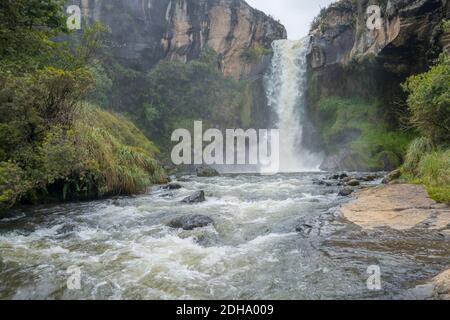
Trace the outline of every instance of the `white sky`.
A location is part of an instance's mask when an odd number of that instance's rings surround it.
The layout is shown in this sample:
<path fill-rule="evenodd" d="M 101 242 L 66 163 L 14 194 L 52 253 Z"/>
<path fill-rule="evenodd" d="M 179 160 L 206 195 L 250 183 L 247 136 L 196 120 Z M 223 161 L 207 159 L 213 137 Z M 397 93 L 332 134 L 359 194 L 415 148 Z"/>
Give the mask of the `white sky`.
<path fill-rule="evenodd" d="M 246 0 L 251 6 L 273 16 L 275 18 L 280 20 L 287 30 L 289 39 L 300 39 L 308 34 L 311 23 L 315 16 L 319 14 L 320 8 L 328 6 L 331 3 L 336 1 L 334 0 Z"/>

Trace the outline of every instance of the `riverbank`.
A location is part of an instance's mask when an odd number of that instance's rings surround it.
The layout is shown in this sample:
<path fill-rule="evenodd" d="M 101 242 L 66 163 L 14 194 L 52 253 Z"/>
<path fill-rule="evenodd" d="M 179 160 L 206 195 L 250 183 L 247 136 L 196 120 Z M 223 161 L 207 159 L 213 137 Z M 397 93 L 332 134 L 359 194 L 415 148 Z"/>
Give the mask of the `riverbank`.
<path fill-rule="evenodd" d="M 425 232 L 437 232 L 441 235 L 443 239 L 450 237 L 450 207 L 444 204 L 439 204 L 430 198 L 425 188 L 421 185 L 399 184 L 393 184 L 363 190 L 355 194 L 355 199 L 350 202 L 343 205 L 340 210 L 344 218 L 359 226 L 365 230 L 370 230 L 382 228 L 388 228 L 400 231 L 415 230 L 419 230 Z M 422 299 L 437 299 L 450 300 L 450 269 L 443 272 L 425 284 L 418 286 L 410 291 L 411 298 Z"/>

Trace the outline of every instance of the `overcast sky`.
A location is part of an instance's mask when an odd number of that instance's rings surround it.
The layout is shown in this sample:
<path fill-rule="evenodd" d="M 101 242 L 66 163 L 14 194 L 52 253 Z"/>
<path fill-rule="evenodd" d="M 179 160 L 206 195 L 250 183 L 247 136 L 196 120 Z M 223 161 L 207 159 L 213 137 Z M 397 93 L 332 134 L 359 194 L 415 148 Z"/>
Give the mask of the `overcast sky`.
<path fill-rule="evenodd" d="M 275 18 L 280 20 L 287 30 L 289 39 L 299 39 L 307 35 L 309 30 L 310 25 L 314 17 L 319 14 L 321 7 L 325 7 L 336 0 L 245 0 L 253 7 L 273 16 Z"/>

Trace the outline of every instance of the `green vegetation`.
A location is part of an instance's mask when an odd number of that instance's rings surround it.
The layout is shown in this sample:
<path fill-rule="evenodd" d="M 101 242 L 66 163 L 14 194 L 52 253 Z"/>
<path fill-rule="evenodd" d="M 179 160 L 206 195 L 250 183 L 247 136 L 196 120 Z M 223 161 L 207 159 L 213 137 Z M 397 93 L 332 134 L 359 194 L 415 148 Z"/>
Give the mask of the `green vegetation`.
<path fill-rule="evenodd" d="M 249 64 L 256 63 L 260 61 L 262 57 L 272 54 L 272 50 L 270 49 L 265 48 L 262 46 L 257 44 L 253 47 L 247 49 L 242 53 L 241 57 L 245 63 Z"/>
<path fill-rule="evenodd" d="M 403 168 L 405 177 L 411 182 L 424 184 L 427 188 L 431 197 L 437 201 L 450 203 L 450 88 L 450 59 L 448 53 L 443 53 L 437 64 L 425 73 L 411 77 L 405 82 L 404 87 L 409 94 L 407 102 L 411 115 L 411 124 L 424 136 L 412 142 L 409 148 Z"/>
<path fill-rule="evenodd" d="M 450 20 L 444 20 L 442 23 L 442 28 L 444 32 L 450 32 Z"/>
<path fill-rule="evenodd" d="M 386 167 L 395 167 L 401 164 L 403 155 L 406 151 L 409 142 L 411 138 L 410 134 L 398 131 L 394 131 L 390 129 L 379 115 L 379 104 L 376 100 L 368 102 L 358 98 L 349 99 L 337 97 L 322 98 L 318 103 L 320 123 L 321 123 L 322 140 L 325 146 L 328 151 L 335 152 L 341 149 L 349 149 L 359 161 L 359 167 L 371 170 L 382 170 Z"/>
<path fill-rule="evenodd" d="M 427 72 L 422 74 L 410 77 L 404 84 L 404 88 L 409 94 L 407 101 L 411 115 L 411 123 L 418 129 L 420 133 L 427 137 L 437 144 L 445 143 L 450 141 L 450 56 L 447 52 L 441 55 L 438 63 Z"/>
<path fill-rule="evenodd" d="M 75 127 L 76 136 L 78 140 L 77 150 L 83 150 L 87 153 L 81 155 L 79 160 L 83 165 L 82 171 L 76 176 L 83 176 L 90 175 L 92 180 L 95 184 L 95 191 L 99 196 L 110 195 L 136 194 L 145 191 L 148 185 L 165 183 L 167 179 L 163 171 L 155 160 L 155 156 L 159 151 L 131 122 L 122 116 L 101 110 L 93 106 L 87 106 L 84 111 L 80 120 Z M 88 188 L 87 191 L 93 188 Z"/>
<path fill-rule="evenodd" d="M 87 99 L 99 102 L 105 101 L 112 84 L 105 75 L 105 71 L 93 59 L 97 50 L 102 47 L 102 33 L 107 30 L 98 23 L 87 29 L 77 44 L 70 46 L 63 42 L 56 42 L 51 39 L 64 32 L 66 19 L 63 13 L 63 1 L 16 0 L 0 2 L 0 209 L 8 208 L 19 202 L 28 203 L 58 200 L 87 199 L 110 195 L 122 195 L 142 192 L 151 184 L 165 181 L 164 174 L 154 159 L 158 150 L 132 123 L 122 117 L 99 109 L 82 102 Z M 99 90 L 94 92 L 96 85 Z"/>
<path fill-rule="evenodd" d="M 427 138 L 423 137 L 419 137 L 414 140 L 410 145 L 406 154 L 404 168 L 406 171 L 414 174 L 418 174 L 419 165 L 423 157 L 434 150 L 433 144 L 431 140 Z"/>
<path fill-rule="evenodd" d="M 217 66 L 217 55 L 212 49 L 205 49 L 199 59 L 185 64 L 180 62 L 162 62 L 149 72 L 145 80 L 145 93 L 142 98 L 142 105 L 135 112 L 136 121 L 147 135 L 159 138 L 158 142 L 163 148 L 170 144 L 169 138 L 174 129 L 181 127 L 189 128 L 193 126 L 193 120 L 204 120 L 206 126 L 220 128 L 245 127 L 250 125 L 252 104 L 252 87 L 248 82 L 235 80 L 222 75 Z"/>
<path fill-rule="evenodd" d="M 424 152 L 418 163 L 412 172 L 406 165 L 403 169 L 404 178 L 411 183 L 421 184 L 425 185 L 431 198 L 439 202 L 450 204 L 450 149 L 437 149 L 428 153 Z"/>

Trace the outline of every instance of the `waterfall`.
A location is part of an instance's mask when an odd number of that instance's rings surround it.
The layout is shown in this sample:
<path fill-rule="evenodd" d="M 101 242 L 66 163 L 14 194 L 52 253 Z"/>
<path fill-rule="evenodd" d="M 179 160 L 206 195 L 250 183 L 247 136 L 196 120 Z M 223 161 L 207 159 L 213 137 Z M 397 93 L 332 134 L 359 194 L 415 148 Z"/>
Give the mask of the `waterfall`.
<path fill-rule="evenodd" d="M 280 163 L 282 172 L 293 172 L 318 171 L 321 161 L 322 156 L 311 152 L 304 147 L 302 142 L 303 138 L 304 123 L 306 122 L 305 97 L 306 85 L 307 61 L 306 57 L 309 45 L 309 37 L 298 41 L 284 40 L 279 40 L 274 42 L 272 46 L 274 51 L 271 70 L 266 79 L 266 92 L 270 106 L 277 116 L 276 126 L 280 131 Z"/>

